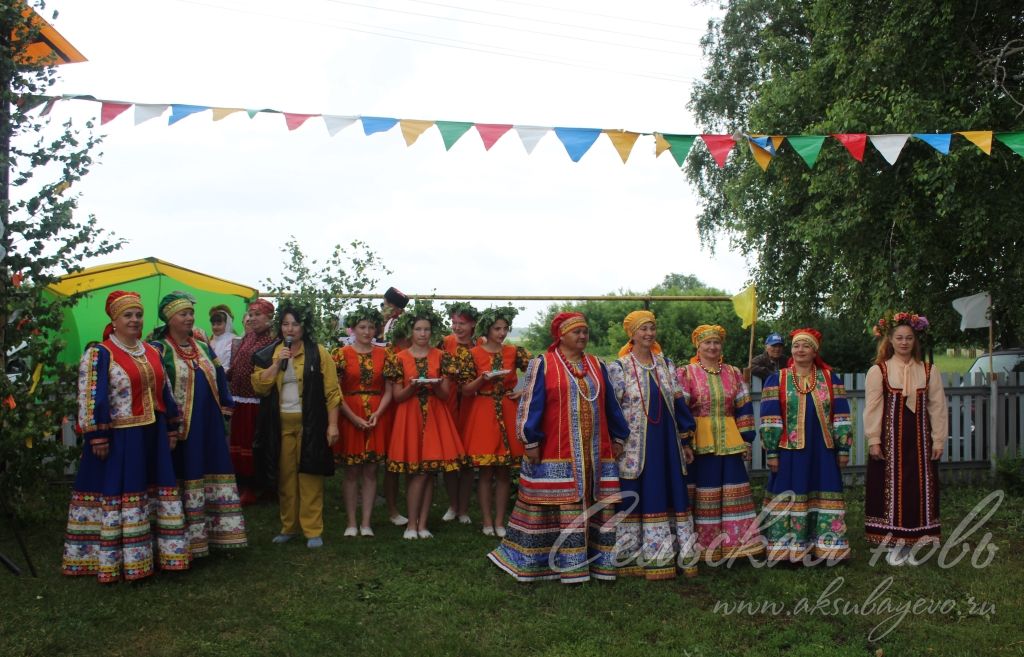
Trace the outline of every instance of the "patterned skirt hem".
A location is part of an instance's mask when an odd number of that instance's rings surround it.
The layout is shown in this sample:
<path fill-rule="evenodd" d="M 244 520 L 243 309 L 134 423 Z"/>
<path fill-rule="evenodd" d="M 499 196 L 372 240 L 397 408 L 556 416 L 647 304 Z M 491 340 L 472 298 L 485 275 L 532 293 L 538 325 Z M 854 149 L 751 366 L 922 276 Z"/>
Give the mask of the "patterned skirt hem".
<path fill-rule="evenodd" d="M 458 460 L 440 461 L 427 461 L 414 463 L 410 463 L 391 461 L 387 461 L 387 471 L 402 474 L 425 474 L 441 472 L 455 472 L 466 466 L 464 461 L 461 459 Z"/>

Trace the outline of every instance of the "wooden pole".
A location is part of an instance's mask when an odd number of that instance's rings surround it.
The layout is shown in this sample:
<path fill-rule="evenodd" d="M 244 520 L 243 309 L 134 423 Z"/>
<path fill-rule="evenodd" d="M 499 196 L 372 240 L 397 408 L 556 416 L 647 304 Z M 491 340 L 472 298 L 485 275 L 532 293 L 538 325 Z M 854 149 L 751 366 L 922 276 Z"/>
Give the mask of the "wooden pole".
<path fill-rule="evenodd" d="M 654 301 L 731 301 L 732 297 L 726 296 L 682 295 L 609 295 L 589 296 L 567 295 L 521 295 L 517 296 L 497 295 L 463 295 L 431 293 L 432 294 L 408 294 L 410 299 L 431 300 L 476 301 L 635 301 L 647 303 Z M 371 300 L 383 298 L 383 293 L 378 294 L 340 294 L 335 298 Z M 285 297 L 290 295 L 272 292 L 260 292 L 257 296 L 273 298 Z"/>
<path fill-rule="evenodd" d="M 745 373 L 748 384 L 752 383 L 752 363 L 755 339 L 755 332 L 756 320 L 751 323 L 750 330 L 748 354 L 748 364 Z"/>
<path fill-rule="evenodd" d="M 989 313 L 990 320 L 989 331 L 989 367 L 990 389 L 989 430 L 990 474 L 994 479 L 997 471 L 997 436 L 998 408 L 997 375 L 994 369 L 994 360 L 993 356 L 994 344 L 994 315 L 990 306 Z"/>

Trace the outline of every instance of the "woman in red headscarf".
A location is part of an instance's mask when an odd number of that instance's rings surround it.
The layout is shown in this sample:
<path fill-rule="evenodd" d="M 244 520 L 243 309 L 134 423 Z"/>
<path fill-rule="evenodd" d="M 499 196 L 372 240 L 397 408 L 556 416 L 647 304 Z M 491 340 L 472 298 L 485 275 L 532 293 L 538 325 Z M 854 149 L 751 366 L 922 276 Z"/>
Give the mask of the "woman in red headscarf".
<path fill-rule="evenodd" d="M 847 558 L 850 552 L 846 535 L 845 510 L 841 469 L 848 463 L 852 434 L 849 406 L 842 381 L 820 357 L 821 333 L 812 328 L 799 328 L 790 333 L 792 344 L 789 365 L 766 379 L 760 403 L 761 437 L 767 452 L 767 464 L 771 473 L 765 491 L 765 506 L 770 516 L 765 531 L 769 560 L 813 564 L 810 558 L 832 562 Z"/>
<path fill-rule="evenodd" d="M 618 469 L 615 460 L 631 431 L 616 400 L 604 364 L 585 352 L 590 333 L 584 316 L 579 313 L 559 313 L 550 324 L 553 341 L 547 352 L 529 361 L 516 420 L 516 436 L 524 445 L 526 459 L 521 466 L 518 498 L 501 545 L 487 556 L 498 566 L 520 581 L 559 579 L 564 583 L 583 582 L 593 578 L 614 580 L 616 573 L 613 553 L 616 535 L 612 520 L 619 491 Z"/>
<path fill-rule="evenodd" d="M 106 311 L 111 320 L 104 333 L 104 341 L 86 349 L 79 366 L 78 423 L 85 440 L 69 508 L 62 569 L 65 575 L 93 575 L 101 582 L 139 579 L 152 575 L 155 567 L 164 570 L 186 570 L 190 565 L 189 543 L 171 453 L 177 438 L 178 410 L 169 387 L 158 351 L 142 340 L 143 308 L 140 297 L 134 292 L 114 291 L 107 298 Z"/>

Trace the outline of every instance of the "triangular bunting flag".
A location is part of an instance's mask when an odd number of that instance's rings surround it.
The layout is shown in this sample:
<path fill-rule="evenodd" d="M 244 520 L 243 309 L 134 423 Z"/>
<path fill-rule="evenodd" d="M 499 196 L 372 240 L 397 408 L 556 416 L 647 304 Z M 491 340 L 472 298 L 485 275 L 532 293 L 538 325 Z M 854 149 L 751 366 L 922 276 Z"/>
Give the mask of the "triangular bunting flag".
<path fill-rule="evenodd" d="M 760 145 L 756 138 L 749 138 L 748 143 L 752 156 L 763 171 L 766 171 L 771 162 L 773 155 L 773 151 L 770 151 Z M 763 137 L 763 143 L 774 149 L 767 137 Z"/>
<path fill-rule="evenodd" d="M 741 320 L 741 326 L 744 330 L 756 321 L 757 302 L 756 295 L 756 289 L 754 285 L 750 285 L 740 292 L 731 298 L 735 313 Z"/>
<path fill-rule="evenodd" d="M 548 127 L 517 125 L 515 129 L 527 153 L 532 155 L 532 152 L 543 136 L 552 130 Z"/>
<path fill-rule="evenodd" d="M 1024 132 L 1012 132 L 1008 133 L 996 133 L 995 138 L 1019 155 L 1024 157 Z"/>
<path fill-rule="evenodd" d="M 764 150 L 771 156 L 775 156 L 775 146 L 771 137 L 763 135 L 748 135 L 748 140 L 763 150 Z"/>
<path fill-rule="evenodd" d="M 261 113 L 261 110 L 249 109 L 245 111 L 251 120 L 252 119 L 259 113 Z"/>
<path fill-rule="evenodd" d="M 910 136 L 909 134 L 887 134 L 885 135 L 870 135 L 870 139 L 872 144 L 890 165 L 894 165 L 901 152 Z"/>
<path fill-rule="evenodd" d="M 961 131 L 956 133 L 967 139 L 977 146 L 985 154 L 990 155 L 991 151 L 993 135 L 993 131 Z"/>
<path fill-rule="evenodd" d="M 25 94 L 16 97 L 15 104 L 24 112 L 28 112 L 42 104 L 48 100 L 48 97 L 42 95 Z"/>
<path fill-rule="evenodd" d="M 656 157 L 660 157 L 661 154 L 667 150 L 671 149 L 671 145 L 661 133 L 654 132 L 655 142 L 655 153 Z"/>
<path fill-rule="evenodd" d="M 293 131 L 303 125 L 308 119 L 320 115 L 314 114 L 303 114 L 289 113 L 285 112 L 283 114 L 289 131 Z"/>
<path fill-rule="evenodd" d="M 489 150 L 506 132 L 512 128 L 512 124 L 474 124 L 484 144 L 485 150 Z"/>
<path fill-rule="evenodd" d="M 207 110 L 210 107 L 204 106 L 177 104 L 171 104 L 171 114 L 168 120 L 168 125 L 172 125 L 192 114 Z"/>
<path fill-rule="evenodd" d="M 805 162 L 808 168 L 813 168 L 820 153 L 825 137 L 816 135 L 795 135 L 785 137 L 790 145 Z"/>
<path fill-rule="evenodd" d="M 55 104 L 59 98 L 54 97 L 49 99 L 40 114 L 41 117 L 49 115 L 53 108 Z"/>
<path fill-rule="evenodd" d="M 341 130 L 347 127 L 356 121 L 357 117 L 325 115 L 323 117 L 324 122 L 330 136 L 334 136 Z"/>
<path fill-rule="evenodd" d="M 862 162 L 867 141 L 867 133 L 840 133 L 831 135 L 842 144 L 857 162 Z"/>
<path fill-rule="evenodd" d="M 110 121 L 133 105 L 130 103 L 120 103 L 104 101 L 101 106 L 101 125 L 108 123 Z"/>
<path fill-rule="evenodd" d="M 554 130 L 557 136 L 562 143 L 573 162 L 578 162 L 589 149 L 600 135 L 602 131 L 597 129 L 575 128 L 562 128 L 556 127 Z"/>
<path fill-rule="evenodd" d="M 784 141 L 785 141 L 786 137 L 782 135 L 772 135 L 771 138 L 771 142 L 776 152 Z"/>
<path fill-rule="evenodd" d="M 163 104 L 136 104 L 134 112 L 134 123 L 137 125 L 154 118 L 161 116 L 167 109 L 169 105 Z"/>
<path fill-rule="evenodd" d="M 625 164 L 639 136 L 639 133 L 620 130 L 605 130 L 604 132 L 609 138 L 623 162 Z"/>
<path fill-rule="evenodd" d="M 434 124 L 434 121 L 424 120 L 401 119 L 399 123 L 402 134 L 407 146 L 408 147 L 414 144 L 421 134 Z"/>
<path fill-rule="evenodd" d="M 687 156 L 696 138 L 694 135 L 665 134 L 660 136 L 665 142 L 678 166 L 682 167 Z"/>
<path fill-rule="evenodd" d="M 439 121 L 435 122 L 440 132 L 446 151 L 450 150 L 453 145 L 473 126 L 473 122 Z"/>
<path fill-rule="evenodd" d="M 244 111 L 240 108 L 224 108 L 216 107 L 211 110 L 213 121 L 219 121 L 234 113 Z"/>
<path fill-rule="evenodd" d="M 705 134 L 700 136 L 708 148 L 719 167 L 724 168 L 728 155 L 735 145 L 735 139 L 730 135 L 713 135 Z"/>
<path fill-rule="evenodd" d="M 364 116 L 360 118 L 363 126 L 364 134 L 368 136 L 380 132 L 385 132 L 391 129 L 398 123 L 398 119 L 379 117 L 368 117 Z"/>
<path fill-rule="evenodd" d="M 948 155 L 952 134 L 950 133 L 933 134 L 921 133 L 913 133 L 914 137 L 930 145 L 938 152 L 943 155 Z"/>

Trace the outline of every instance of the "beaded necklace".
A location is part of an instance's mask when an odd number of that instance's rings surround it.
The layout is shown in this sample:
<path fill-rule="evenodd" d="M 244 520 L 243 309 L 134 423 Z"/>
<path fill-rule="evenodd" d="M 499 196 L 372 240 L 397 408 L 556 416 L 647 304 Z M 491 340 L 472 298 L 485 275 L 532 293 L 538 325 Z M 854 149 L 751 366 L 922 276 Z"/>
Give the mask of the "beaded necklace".
<path fill-rule="evenodd" d="M 718 363 L 718 368 L 713 370 L 705 367 L 698 357 L 697 363 L 702 370 L 711 375 L 719 375 L 721 371 L 724 359 L 721 356 Z"/>
<path fill-rule="evenodd" d="M 141 340 L 136 343 L 135 347 L 128 348 L 121 340 L 117 338 L 116 334 L 112 333 L 111 332 L 110 339 L 113 344 L 128 354 L 136 358 L 144 356 L 145 352 L 145 345 Z"/>
<path fill-rule="evenodd" d="M 806 378 L 802 375 L 798 374 L 794 367 L 793 372 L 793 380 L 794 386 L 799 394 L 807 394 L 813 391 L 816 386 L 816 367 L 812 362 L 810 374 L 806 379 L 808 381 L 806 388 L 801 386 L 801 381 Z"/>
<path fill-rule="evenodd" d="M 638 372 L 637 367 L 647 372 L 654 371 L 653 375 L 660 391 L 661 387 L 660 375 L 658 373 L 656 361 L 652 355 L 652 365 L 647 367 L 640 363 L 632 353 L 630 355 L 632 361 L 634 378 L 640 395 L 641 406 L 643 409 L 649 424 L 660 424 L 662 414 L 663 406 L 659 406 L 656 418 L 652 419 L 649 414 L 648 405 L 644 398 L 643 391 Z"/>
<path fill-rule="evenodd" d="M 194 338 L 188 338 L 188 344 L 183 347 L 178 344 L 176 340 L 168 339 L 167 342 L 171 345 L 177 356 L 189 367 L 193 369 L 198 369 L 199 365 L 199 349 L 195 343 Z M 189 351 L 184 351 L 186 347 Z"/>
<path fill-rule="evenodd" d="M 594 376 L 595 390 L 593 397 L 589 397 L 583 393 L 582 389 L 578 380 L 584 378 L 588 371 L 586 355 L 582 355 L 580 372 L 578 373 L 573 365 L 565 357 L 559 348 L 554 350 L 563 368 L 567 373 L 572 375 L 569 380 L 575 387 L 576 391 L 580 398 L 589 403 L 594 403 L 600 394 L 600 381 L 598 377 Z"/>

